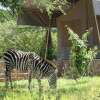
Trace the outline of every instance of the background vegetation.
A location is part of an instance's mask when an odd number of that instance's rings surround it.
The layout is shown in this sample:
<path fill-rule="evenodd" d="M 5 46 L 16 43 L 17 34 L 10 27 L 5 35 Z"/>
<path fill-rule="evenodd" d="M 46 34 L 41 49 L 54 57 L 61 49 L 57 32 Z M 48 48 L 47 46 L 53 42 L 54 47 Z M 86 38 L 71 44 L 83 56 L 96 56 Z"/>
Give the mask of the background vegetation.
<path fill-rule="evenodd" d="M 28 91 L 27 86 L 28 82 L 25 80 L 23 80 L 15 82 L 14 83 L 15 86 L 13 90 L 9 89 L 7 91 L 4 87 L 4 82 L 0 82 L 0 100 L 19 100 L 19 96 L 21 100 L 67 100 L 100 100 L 100 78 L 98 77 L 82 77 L 76 81 L 72 79 L 58 79 L 57 85 L 58 85 L 56 90 L 50 90 L 48 87 L 48 85 L 47 80 L 43 79 L 42 84 L 43 91 L 40 93 L 39 94 L 38 87 L 36 80 L 35 81 L 34 79 L 32 84 L 35 86 L 32 89 L 31 93 Z M 2 5 L 6 7 L 9 7 L 8 10 L 0 10 L 0 56 L 2 56 L 3 52 L 4 52 L 9 48 L 14 48 L 19 49 L 25 51 L 31 51 L 43 56 L 45 51 L 45 37 L 44 39 L 46 31 L 45 28 L 40 27 L 26 26 L 17 26 L 16 21 L 16 16 L 14 15 L 12 15 L 16 13 L 16 11 L 20 11 L 22 2 L 18 2 L 22 0 L 1 0 Z M 73 33 L 72 36 L 75 36 L 72 38 L 71 36 L 70 39 L 72 43 L 72 52 L 71 50 L 72 55 L 71 55 L 73 62 L 72 61 L 73 66 L 73 70 L 75 66 L 79 72 L 79 73 L 83 72 L 84 67 L 88 67 L 88 63 L 87 61 L 90 60 L 92 53 L 91 49 L 87 49 L 87 42 L 85 46 L 84 43 L 79 39 L 77 35 Z M 36 5 L 41 9 L 40 7 L 41 5 L 46 7 L 47 12 L 48 10 L 48 15 L 51 15 L 53 10 L 57 8 L 58 8 L 64 13 L 62 8 L 65 3 L 66 5 L 66 0 L 44 0 L 38 1 L 40 0 L 34 0 L 34 4 L 35 3 L 40 5 Z M 57 50 L 57 34 L 56 29 L 53 29 L 52 32 L 52 37 L 53 47 L 49 52 L 53 55 L 49 55 L 51 59 L 52 58 L 56 58 Z M 95 48 L 92 50 L 94 51 L 97 49 Z M 85 64 L 84 61 L 86 61 L 87 62 Z M 96 52 L 93 53 L 96 54 Z M 77 75 L 76 72 L 75 75 Z M 78 49 L 79 51 L 76 50 Z M 52 4 L 53 2 L 53 6 Z"/>
<path fill-rule="evenodd" d="M 88 40 L 88 38 L 92 30 L 91 27 L 89 30 L 82 34 L 82 36 L 80 37 L 68 27 L 67 28 L 69 36 L 69 38 L 71 45 L 70 57 L 71 61 L 71 68 L 74 72 L 75 76 L 80 75 L 82 76 L 89 75 L 91 72 L 92 74 L 90 66 L 92 61 L 95 59 L 93 58 L 97 58 L 96 57 L 98 50 L 96 46 L 92 47 L 89 47 Z"/>
<path fill-rule="evenodd" d="M 19 25 L 19 27 L 16 23 L 16 18 L 9 14 L 9 12 L 2 10 L 1 9 L 0 13 L 2 13 L 0 17 L 0 55 L 1 55 L 7 50 L 5 49 L 11 48 L 15 48 L 20 50 L 27 51 L 35 52 L 40 55 L 44 55 L 45 51 L 45 45 L 46 45 L 45 41 L 46 29 L 41 27 L 29 26 L 23 26 Z M 53 58 L 52 57 L 55 58 L 56 58 L 57 50 L 57 33 L 56 29 L 52 29 L 52 44 L 53 42 L 52 52 L 50 52 L 54 55 L 49 57 Z"/>

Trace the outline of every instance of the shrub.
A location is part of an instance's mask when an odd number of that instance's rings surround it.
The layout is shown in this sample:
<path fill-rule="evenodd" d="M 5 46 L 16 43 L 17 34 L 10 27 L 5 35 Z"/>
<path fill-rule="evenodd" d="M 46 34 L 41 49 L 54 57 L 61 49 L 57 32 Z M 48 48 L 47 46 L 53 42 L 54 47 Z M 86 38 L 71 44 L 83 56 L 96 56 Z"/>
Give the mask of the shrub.
<path fill-rule="evenodd" d="M 74 32 L 68 27 L 67 28 L 69 36 L 69 39 L 71 43 L 71 53 L 70 51 L 71 55 L 70 57 L 71 59 L 71 67 L 75 73 L 73 73 L 77 76 L 78 75 L 87 75 L 90 69 L 90 64 L 96 56 L 97 52 L 97 48 L 95 45 L 93 48 L 89 48 L 88 45 L 88 37 L 90 33 L 90 30 L 86 32 L 82 35 L 82 38 L 81 38 Z"/>
<path fill-rule="evenodd" d="M 15 48 L 20 50 L 27 51 L 35 52 L 40 55 L 40 52 L 42 52 L 42 56 L 45 52 L 45 48 L 44 44 L 45 46 L 43 39 L 44 41 L 46 30 L 45 32 L 45 28 L 40 27 L 26 26 L 19 26 L 15 24 L 17 23 L 13 20 L 11 20 L 4 22 L 0 23 L 0 55 L 1 57 L 4 51 L 5 53 L 6 49 L 11 48 Z M 55 54 L 54 53 L 56 50 L 56 43 L 55 45 L 56 37 L 55 39 L 56 34 L 54 33 L 52 33 L 53 37 L 52 36 L 53 40 L 53 48 L 50 49 L 53 50 L 48 53 L 49 58 L 53 58 L 55 56 L 52 56 L 51 56 L 53 52 L 53 55 Z"/>

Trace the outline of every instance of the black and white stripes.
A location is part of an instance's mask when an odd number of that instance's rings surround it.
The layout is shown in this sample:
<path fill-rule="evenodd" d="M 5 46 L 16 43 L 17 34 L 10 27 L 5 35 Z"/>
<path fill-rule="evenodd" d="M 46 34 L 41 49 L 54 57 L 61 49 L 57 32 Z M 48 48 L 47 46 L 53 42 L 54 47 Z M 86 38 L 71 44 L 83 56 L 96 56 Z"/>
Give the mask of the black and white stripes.
<path fill-rule="evenodd" d="M 30 64 L 30 59 L 29 58 L 31 54 L 30 52 L 23 52 L 19 50 L 18 50 L 11 49 L 7 50 L 4 54 L 3 58 L 5 63 L 5 74 L 6 86 L 8 86 L 9 80 L 12 88 L 12 86 L 11 71 L 14 69 L 16 69 L 20 71 L 27 71 L 31 63 Z"/>
<path fill-rule="evenodd" d="M 49 86 L 52 88 L 55 88 L 56 87 L 57 75 L 57 70 L 55 66 L 54 68 L 55 65 L 49 61 L 44 59 L 37 55 L 32 55 L 31 58 L 32 56 L 31 61 L 32 59 L 31 63 L 32 62 L 31 70 L 29 74 L 29 87 L 30 89 L 30 85 L 32 77 L 32 76 L 36 76 L 38 80 L 42 78 L 43 77 L 48 77 Z"/>
<path fill-rule="evenodd" d="M 34 53 L 30 52 L 25 52 L 18 50 L 11 49 L 7 50 L 4 54 L 4 59 L 6 68 L 5 73 L 6 85 L 7 87 L 10 80 L 10 84 L 12 88 L 11 72 L 15 67 L 17 70 L 24 71 L 29 70 L 29 89 L 30 87 L 32 76 L 34 76 L 38 79 L 40 80 L 43 77 L 48 77 L 49 86 L 52 87 L 56 87 L 57 74 L 57 70 L 51 62 L 40 57 L 40 56 L 33 52 Z"/>

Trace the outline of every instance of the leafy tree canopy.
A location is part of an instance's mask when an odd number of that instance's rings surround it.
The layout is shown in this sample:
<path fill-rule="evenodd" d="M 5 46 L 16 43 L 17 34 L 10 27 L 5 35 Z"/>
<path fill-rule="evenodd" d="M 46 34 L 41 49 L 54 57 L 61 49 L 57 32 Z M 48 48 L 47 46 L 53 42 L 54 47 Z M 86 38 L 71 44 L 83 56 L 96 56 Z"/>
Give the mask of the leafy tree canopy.
<path fill-rule="evenodd" d="M 22 7 L 24 6 L 26 2 L 29 2 L 30 4 L 30 2 L 34 5 L 41 9 L 44 8 L 46 9 L 49 15 L 53 12 L 51 11 L 55 11 L 53 10 L 58 9 L 63 12 L 64 6 L 69 7 L 69 2 L 68 4 L 67 0 L 0 0 L 0 2 L 4 7 L 8 7 L 14 12 L 12 13 L 18 12 L 21 8 Z"/>

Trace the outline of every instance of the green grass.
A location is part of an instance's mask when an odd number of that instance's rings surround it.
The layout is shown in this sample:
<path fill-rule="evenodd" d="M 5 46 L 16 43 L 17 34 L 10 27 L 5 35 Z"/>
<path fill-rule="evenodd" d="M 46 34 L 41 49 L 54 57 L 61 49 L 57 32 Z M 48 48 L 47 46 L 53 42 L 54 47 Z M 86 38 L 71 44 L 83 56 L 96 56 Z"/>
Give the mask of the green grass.
<path fill-rule="evenodd" d="M 75 80 L 69 79 L 58 79 L 57 86 L 57 90 L 53 90 L 49 89 L 48 83 L 47 80 L 42 79 L 42 91 L 43 92 L 39 93 L 38 88 L 38 84 L 36 80 L 33 80 L 32 84 L 32 86 L 33 84 L 32 89 L 30 93 L 27 87 L 28 85 L 28 84 L 27 80 L 19 81 L 14 82 L 13 85 L 14 83 L 14 87 L 15 88 L 11 89 L 10 88 L 6 90 L 4 87 L 4 83 L 0 83 L 0 100 L 41 100 L 39 99 L 44 100 L 100 100 L 100 77 L 83 77 L 85 78 L 81 78 L 76 82 Z"/>

